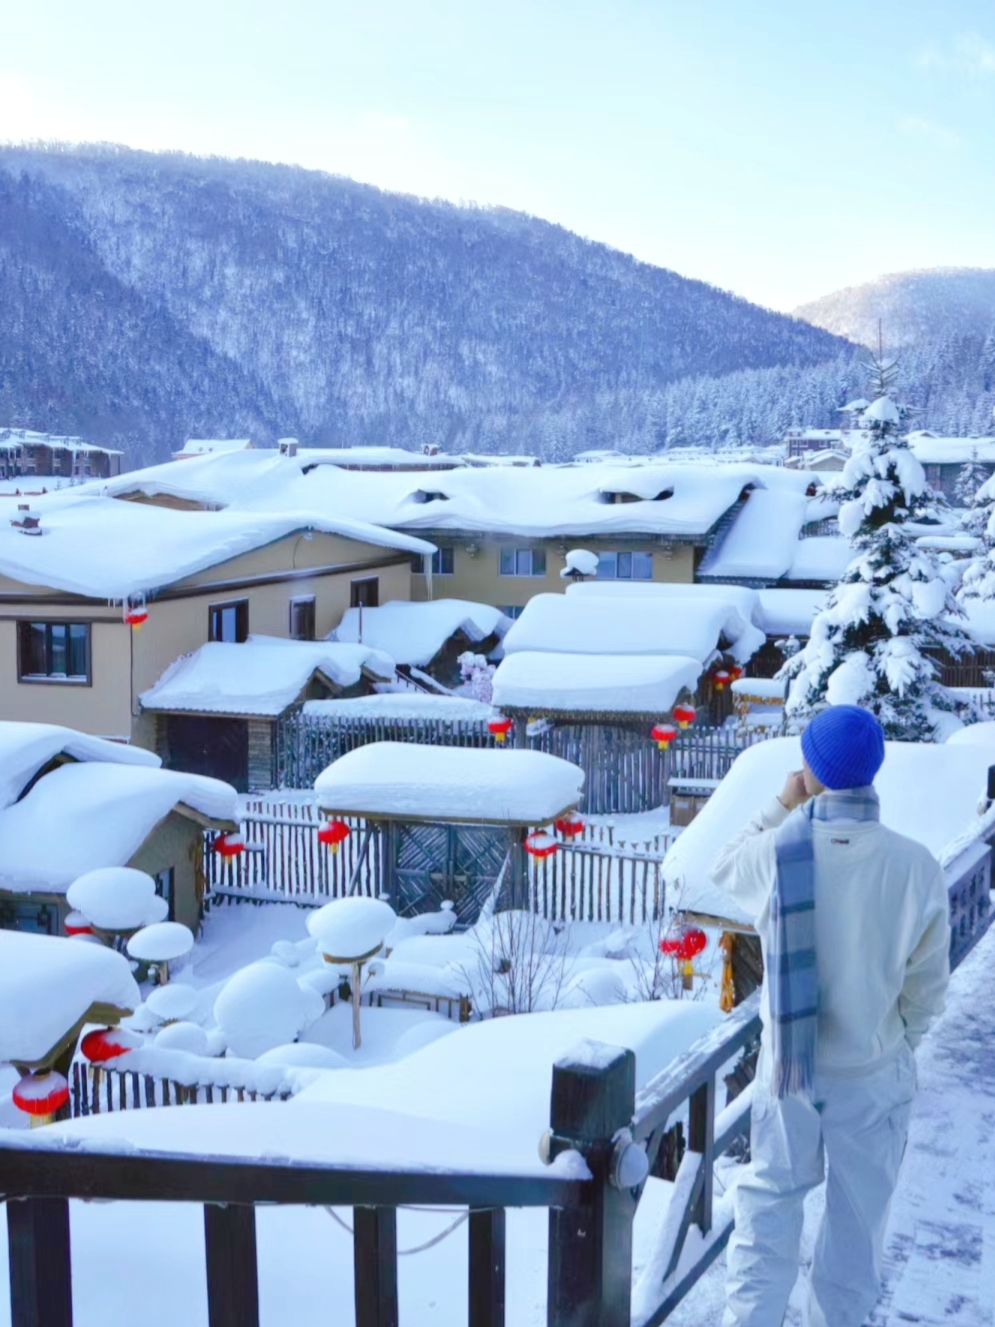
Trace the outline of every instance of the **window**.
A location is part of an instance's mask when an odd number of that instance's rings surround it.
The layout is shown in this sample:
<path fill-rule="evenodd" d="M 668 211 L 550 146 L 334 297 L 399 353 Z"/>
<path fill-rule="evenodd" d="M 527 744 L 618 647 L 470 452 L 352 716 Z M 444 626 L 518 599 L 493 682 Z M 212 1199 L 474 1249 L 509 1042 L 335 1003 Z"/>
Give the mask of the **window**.
<path fill-rule="evenodd" d="M 546 575 L 546 553 L 544 548 L 526 548 L 522 549 L 507 548 L 500 550 L 499 561 L 499 574 L 503 576 L 542 577 Z"/>
<path fill-rule="evenodd" d="M 599 558 L 596 579 L 618 579 L 651 580 L 653 568 L 652 554 L 643 552 L 601 552 Z"/>
<path fill-rule="evenodd" d="M 289 609 L 289 634 L 292 639 L 310 641 L 315 640 L 315 600 L 313 596 L 291 599 Z"/>
<path fill-rule="evenodd" d="M 509 606 L 499 606 L 499 611 L 514 620 L 521 616 L 523 609 L 523 605 L 511 605 Z"/>
<path fill-rule="evenodd" d="M 209 609 L 209 639 L 213 641 L 241 643 L 247 639 L 249 632 L 249 607 L 248 600 L 240 600 L 225 604 L 211 605 Z"/>
<path fill-rule="evenodd" d="M 168 908 L 168 920 L 175 921 L 174 888 L 174 867 L 169 867 L 153 875 L 155 886 L 155 892 L 167 902 Z"/>
<path fill-rule="evenodd" d="M 377 607 L 379 603 L 379 580 L 376 576 L 351 582 L 350 593 L 350 606 L 354 608 L 363 607 Z"/>
<path fill-rule="evenodd" d="M 90 682 L 90 625 L 85 623 L 31 621 L 18 623 L 19 677 L 23 680 L 37 680 L 46 679 L 79 683 Z"/>
<path fill-rule="evenodd" d="M 444 547 L 436 550 L 432 557 L 431 561 L 432 575 L 454 575 L 454 547 Z M 412 570 L 417 573 L 424 574 L 425 568 L 424 556 L 414 555 L 412 559 Z"/>

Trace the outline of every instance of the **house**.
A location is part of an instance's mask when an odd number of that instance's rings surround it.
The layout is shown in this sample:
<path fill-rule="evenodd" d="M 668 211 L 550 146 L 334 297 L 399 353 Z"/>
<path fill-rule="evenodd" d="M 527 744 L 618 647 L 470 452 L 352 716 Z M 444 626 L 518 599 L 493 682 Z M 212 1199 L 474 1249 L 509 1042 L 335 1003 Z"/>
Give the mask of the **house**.
<path fill-rule="evenodd" d="M 122 452 L 90 444 L 77 437 L 57 436 L 25 429 L 0 428 L 0 479 L 27 477 L 58 477 L 83 479 L 116 477 L 120 474 Z"/>
<path fill-rule="evenodd" d="M 78 489 L 42 499 L 33 528 L 10 523 L 0 528 L 0 718 L 51 721 L 156 748 L 155 716 L 142 710 L 140 697 L 154 687 L 170 664 L 210 642 L 242 644 L 250 634 L 311 641 L 327 635 L 350 606 L 408 597 L 411 556 L 432 556 L 433 544 L 358 520 L 304 511 L 178 510 L 110 499 Z M 199 463 L 193 460 L 175 464 L 177 471 Z"/>
<path fill-rule="evenodd" d="M 64 895 L 73 881 L 85 872 L 105 866 L 133 866 L 150 874 L 168 906 L 168 916 L 195 929 L 199 923 L 204 892 L 203 831 L 237 829 L 236 793 L 232 787 L 217 780 L 163 770 L 155 754 L 99 739 L 55 725 L 0 722 L 0 749 L 4 771 L 0 786 L 0 926 L 54 935 L 62 933 L 69 908 Z"/>
<path fill-rule="evenodd" d="M 430 474 L 342 468 L 337 450 L 298 449 L 295 455 L 266 452 L 208 456 L 134 472 L 100 488 L 108 495 L 154 505 L 184 505 L 200 509 L 310 511 L 347 514 L 398 532 L 428 538 L 438 550 L 427 568 L 421 555 L 412 561 L 410 592 L 400 597 L 423 601 L 437 596 L 493 605 L 514 618 L 535 594 L 561 591 L 567 552 L 581 546 L 599 555 L 599 578 L 629 582 L 692 583 L 709 550 L 719 545 L 760 495 L 777 495 L 756 505 L 777 511 L 778 530 L 795 541 L 810 512 L 803 499 L 815 492 L 816 478 L 806 472 L 763 464 L 682 462 L 654 458 L 639 464 L 601 461 L 570 465 L 463 467 Z"/>
<path fill-rule="evenodd" d="M 250 635 L 244 643 L 211 641 L 175 661 L 139 699 L 143 713 L 156 717 L 155 747 L 166 767 L 225 779 L 239 791 L 274 787 L 278 720 L 290 711 L 308 701 L 363 694 L 395 677 L 394 660 L 372 647 L 321 641 L 301 641 Z"/>
<path fill-rule="evenodd" d="M 172 460 L 181 460 L 208 455 L 236 452 L 254 449 L 255 444 L 249 439 L 188 439 L 179 451 L 172 453 Z"/>
<path fill-rule="evenodd" d="M 783 441 L 787 448 L 789 461 L 804 458 L 807 466 L 810 453 L 821 453 L 829 449 L 840 449 L 845 434 L 839 429 L 830 429 L 803 427 L 794 427 L 786 430 Z"/>
<path fill-rule="evenodd" d="M 995 437 L 942 437 L 925 430 L 908 433 L 907 439 L 912 452 L 923 466 L 927 481 L 931 486 L 957 505 L 956 487 L 965 465 L 975 467 L 979 478 L 990 477 L 995 471 Z"/>
<path fill-rule="evenodd" d="M 348 609 L 331 638 L 338 642 L 367 645 L 382 651 L 393 659 L 401 674 L 426 676 L 448 687 L 459 686 L 460 680 L 459 656 L 467 651 L 488 656 L 498 649 L 513 621 L 503 613 L 489 604 L 452 599 L 440 599 L 430 602 L 391 601 L 378 607 Z"/>

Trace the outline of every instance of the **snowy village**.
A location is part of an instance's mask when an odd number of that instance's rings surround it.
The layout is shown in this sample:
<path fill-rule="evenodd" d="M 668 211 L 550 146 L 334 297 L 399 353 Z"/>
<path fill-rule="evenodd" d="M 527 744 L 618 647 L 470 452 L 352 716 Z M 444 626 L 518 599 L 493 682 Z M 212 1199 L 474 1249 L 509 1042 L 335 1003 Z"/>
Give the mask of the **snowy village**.
<path fill-rule="evenodd" d="M 567 16 L 542 0 L 528 17 L 386 1 L 223 16 L 216 0 L 173 17 L 74 13 L 46 1 L 9 29 L 11 79 L 0 61 L 0 1237 L 0 1327 L 833 1327 L 995 1327 L 995 910 L 995 264 L 966 150 L 989 151 L 995 35 L 973 0 L 955 37 L 844 10 L 916 75 L 922 105 L 896 117 L 884 73 L 818 5 L 804 18 L 720 2 L 714 22 L 673 4 Z M 875 117 L 879 182 L 862 184 L 852 151 Z"/>

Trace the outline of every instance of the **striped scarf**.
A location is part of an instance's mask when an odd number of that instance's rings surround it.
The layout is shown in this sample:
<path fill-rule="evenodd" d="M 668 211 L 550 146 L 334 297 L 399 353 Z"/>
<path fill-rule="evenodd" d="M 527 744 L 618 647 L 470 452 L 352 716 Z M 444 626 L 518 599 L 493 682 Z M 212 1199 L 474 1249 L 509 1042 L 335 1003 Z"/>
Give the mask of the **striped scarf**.
<path fill-rule="evenodd" d="M 814 1079 L 818 1000 L 818 983 L 815 943 L 814 866 L 812 820 L 878 821 L 879 801 L 873 786 L 859 788 L 826 792 L 808 802 L 785 821 L 776 834 L 777 876 L 772 894 L 768 943 L 768 985 L 774 1060 L 773 1093 L 780 1098 L 795 1094 L 811 1097 Z"/>

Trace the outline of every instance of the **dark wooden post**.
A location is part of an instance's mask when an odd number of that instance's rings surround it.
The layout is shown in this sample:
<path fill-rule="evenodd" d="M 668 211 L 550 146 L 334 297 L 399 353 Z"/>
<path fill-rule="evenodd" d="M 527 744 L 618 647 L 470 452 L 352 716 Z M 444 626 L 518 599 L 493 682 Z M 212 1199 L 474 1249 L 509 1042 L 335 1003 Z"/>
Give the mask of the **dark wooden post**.
<path fill-rule="evenodd" d="M 692 1094 L 689 1101 L 689 1131 L 688 1144 L 689 1150 L 702 1154 L 702 1182 L 699 1195 L 691 1219 L 705 1235 L 712 1229 L 715 1095 L 715 1075 L 710 1075 L 707 1081 Z"/>
<path fill-rule="evenodd" d="M 395 1207 L 354 1207 L 354 1266 L 356 1327 L 398 1327 L 397 1259 L 396 1212 Z"/>
<path fill-rule="evenodd" d="M 204 1210 L 209 1327 L 258 1327 L 259 1320 L 255 1217 L 252 1205 L 205 1205 Z"/>
<path fill-rule="evenodd" d="M 594 1178 L 589 1200 L 581 1206 L 550 1210 L 547 1327 L 629 1327 L 632 1265 L 632 1225 L 635 1209 L 632 1193 L 614 1188 L 609 1179 L 615 1134 L 631 1122 L 635 1099 L 635 1056 L 630 1050 L 585 1043 L 554 1066 L 551 1099 L 551 1158 L 571 1147 L 583 1154 Z"/>
<path fill-rule="evenodd" d="M 469 1220 L 469 1275 L 468 1324 L 472 1327 L 504 1327 L 505 1317 L 505 1212 L 503 1208 L 471 1210 Z"/>
<path fill-rule="evenodd" d="M 7 1204 L 7 1215 L 12 1327 L 72 1327 L 71 1255 L 68 1200 L 59 1198 L 31 1198 L 23 1200 L 10 1200 Z"/>

